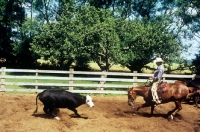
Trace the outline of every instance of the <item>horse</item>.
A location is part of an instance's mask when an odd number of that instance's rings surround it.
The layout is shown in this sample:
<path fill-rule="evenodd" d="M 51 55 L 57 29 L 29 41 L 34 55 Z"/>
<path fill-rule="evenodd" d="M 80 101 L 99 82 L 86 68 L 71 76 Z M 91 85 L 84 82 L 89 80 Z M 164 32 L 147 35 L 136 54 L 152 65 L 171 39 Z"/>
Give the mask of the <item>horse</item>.
<path fill-rule="evenodd" d="M 172 120 L 178 112 L 182 109 L 181 102 L 186 98 L 189 93 L 188 89 L 186 85 L 182 84 L 171 83 L 163 82 L 163 85 L 159 85 L 157 89 L 161 91 L 158 94 L 160 99 L 162 100 L 161 103 L 162 104 L 174 101 L 176 107 L 172 110 L 168 112 L 168 120 Z M 145 102 L 145 103 L 138 107 L 136 111 L 136 113 L 138 112 L 140 108 L 146 107 L 150 107 L 151 105 L 151 117 L 153 114 L 153 112 L 156 105 L 155 106 L 155 102 L 152 101 L 151 87 L 149 86 L 144 85 L 140 85 L 135 87 L 129 88 L 129 86 L 127 91 L 128 95 L 128 105 L 135 109 L 134 107 L 134 103 L 137 96 L 137 95 L 142 96 Z"/>
<path fill-rule="evenodd" d="M 189 104 L 190 99 L 191 100 L 194 102 L 195 106 L 195 107 L 200 108 L 200 106 L 198 106 L 198 102 L 200 101 L 200 86 L 199 82 L 198 82 L 194 80 L 189 80 L 191 81 L 185 80 L 177 80 L 173 83 L 183 84 L 187 86 L 189 91 L 189 95 L 188 93 L 186 100 Z"/>

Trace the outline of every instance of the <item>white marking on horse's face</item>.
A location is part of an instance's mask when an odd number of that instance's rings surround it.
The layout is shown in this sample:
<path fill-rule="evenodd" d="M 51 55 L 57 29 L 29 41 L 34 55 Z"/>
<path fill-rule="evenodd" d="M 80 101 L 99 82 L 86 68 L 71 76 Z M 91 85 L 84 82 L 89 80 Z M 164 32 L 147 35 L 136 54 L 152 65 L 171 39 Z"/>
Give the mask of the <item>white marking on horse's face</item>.
<path fill-rule="evenodd" d="M 90 106 L 88 107 L 94 107 L 94 102 L 93 104 L 91 96 L 87 95 L 86 98 L 86 104 Z"/>

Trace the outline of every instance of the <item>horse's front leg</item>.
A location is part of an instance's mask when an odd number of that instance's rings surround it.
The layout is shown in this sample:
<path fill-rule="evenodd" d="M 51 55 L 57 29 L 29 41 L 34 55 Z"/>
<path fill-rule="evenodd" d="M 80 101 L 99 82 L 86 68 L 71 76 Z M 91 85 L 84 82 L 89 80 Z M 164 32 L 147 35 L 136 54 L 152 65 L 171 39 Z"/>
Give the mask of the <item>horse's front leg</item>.
<path fill-rule="evenodd" d="M 146 103 L 144 104 L 143 104 L 137 108 L 136 112 L 137 114 L 140 108 L 149 107 L 150 105 Z M 150 110 L 152 110 L 151 114 L 152 113 L 153 113 L 154 108 Z"/>
<path fill-rule="evenodd" d="M 151 105 L 151 115 L 152 117 L 155 106 L 153 105 Z"/>
<path fill-rule="evenodd" d="M 135 114 L 136 112 L 135 107 L 131 107 L 132 115 L 137 115 Z"/>
<path fill-rule="evenodd" d="M 181 102 L 182 101 L 175 101 L 175 105 L 176 105 L 175 109 L 170 112 L 172 114 L 168 115 L 168 120 L 170 120 L 174 119 L 175 115 L 182 109 Z"/>

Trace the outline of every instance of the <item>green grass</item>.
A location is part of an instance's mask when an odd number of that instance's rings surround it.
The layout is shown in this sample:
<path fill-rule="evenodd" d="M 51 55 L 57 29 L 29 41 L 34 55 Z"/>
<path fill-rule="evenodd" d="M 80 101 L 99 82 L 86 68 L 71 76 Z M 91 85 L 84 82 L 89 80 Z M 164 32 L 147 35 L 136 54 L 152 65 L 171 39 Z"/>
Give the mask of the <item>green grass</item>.
<path fill-rule="evenodd" d="M 122 67 L 122 66 L 118 64 L 119 65 L 114 65 L 108 70 L 112 71 L 123 72 L 130 72 L 130 70 L 126 67 Z M 101 71 L 101 70 L 97 64 L 93 62 L 90 62 L 89 64 L 89 68 L 92 70 L 97 71 Z"/>
<path fill-rule="evenodd" d="M 126 67 L 122 67 L 122 66 L 118 64 L 119 65 L 114 65 L 109 69 L 110 71 L 125 72 L 132 72 Z M 192 74 L 192 71 L 188 69 L 184 70 L 176 70 L 171 72 L 171 74 Z M 91 69 L 95 71 L 99 71 L 101 70 L 97 64 L 93 62 L 91 62 L 89 63 L 90 69 Z M 147 68 L 142 68 L 142 73 L 154 73 L 155 70 L 145 69 Z M 154 69 L 157 69 L 157 65 L 154 63 L 150 63 L 146 65 L 149 66 Z M 173 65 L 171 67 L 172 70 L 177 69 L 179 66 L 179 64 L 175 63 L 173 63 Z M 166 71 L 166 68 L 165 69 Z"/>
<path fill-rule="evenodd" d="M 6 94 L 8 94 L 12 95 L 13 93 L 13 95 L 18 94 L 36 94 L 38 93 L 26 92 L 13 91 L 7 91 Z"/>

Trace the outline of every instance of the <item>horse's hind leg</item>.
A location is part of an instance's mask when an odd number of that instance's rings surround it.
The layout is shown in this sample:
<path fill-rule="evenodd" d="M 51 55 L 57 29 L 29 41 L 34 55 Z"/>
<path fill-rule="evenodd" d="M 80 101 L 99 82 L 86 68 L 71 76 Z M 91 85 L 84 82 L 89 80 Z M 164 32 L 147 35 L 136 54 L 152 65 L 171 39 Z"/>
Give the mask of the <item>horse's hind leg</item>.
<path fill-rule="evenodd" d="M 172 114 L 168 115 L 168 120 L 172 120 L 178 112 L 182 109 L 181 102 L 182 101 L 175 101 L 175 105 L 176 105 L 175 109 L 170 112 Z"/>
<path fill-rule="evenodd" d="M 200 108 L 198 105 L 199 97 L 199 95 L 196 95 L 194 98 L 194 102 L 196 107 L 199 108 Z"/>

